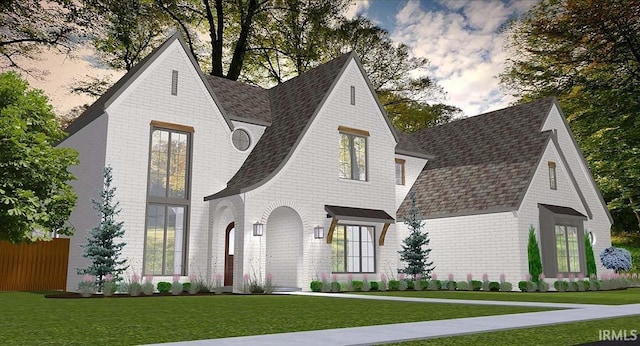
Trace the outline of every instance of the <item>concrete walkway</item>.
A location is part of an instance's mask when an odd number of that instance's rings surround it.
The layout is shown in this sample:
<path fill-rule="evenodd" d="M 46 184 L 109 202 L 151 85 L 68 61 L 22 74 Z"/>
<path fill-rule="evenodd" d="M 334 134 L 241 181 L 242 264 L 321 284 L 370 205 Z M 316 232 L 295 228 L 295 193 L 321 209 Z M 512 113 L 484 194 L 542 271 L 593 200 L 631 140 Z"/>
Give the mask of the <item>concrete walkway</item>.
<path fill-rule="evenodd" d="M 575 304 L 464 300 L 399 297 L 366 295 L 296 292 L 290 294 L 352 299 L 362 299 L 436 303 L 541 307 L 566 309 L 561 310 L 490 316 L 382 325 L 274 334 L 169 343 L 156 345 L 172 346 L 257 345 L 366 345 L 407 341 L 513 329 L 629 316 L 640 315 L 640 304 L 634 304 L 613 306 L 609 305 Z"/>

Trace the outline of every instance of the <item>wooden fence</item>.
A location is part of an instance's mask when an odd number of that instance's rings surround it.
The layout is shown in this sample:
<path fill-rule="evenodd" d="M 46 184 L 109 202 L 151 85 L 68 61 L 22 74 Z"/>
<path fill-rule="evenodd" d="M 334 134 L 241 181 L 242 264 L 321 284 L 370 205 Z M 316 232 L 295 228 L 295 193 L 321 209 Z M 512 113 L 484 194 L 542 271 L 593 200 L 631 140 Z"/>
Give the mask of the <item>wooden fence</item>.
<path fill-rule="evenodd" d="M 69 238 L 57 238 L 50 241 L 41 241 L 29 244 L 20 244 L 16 245 L 5 241 L 0 241 L 0 291 L 27 291 L 50 290 L 66 290 L 67 271 L 69 254 Z"/>

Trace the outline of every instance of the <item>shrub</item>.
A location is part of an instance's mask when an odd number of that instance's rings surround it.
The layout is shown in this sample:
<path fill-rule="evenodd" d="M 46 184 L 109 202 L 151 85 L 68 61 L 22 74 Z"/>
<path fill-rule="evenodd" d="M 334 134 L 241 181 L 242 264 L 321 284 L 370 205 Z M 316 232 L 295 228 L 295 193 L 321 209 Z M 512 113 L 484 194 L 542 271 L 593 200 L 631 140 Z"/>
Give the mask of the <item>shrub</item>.
<path fill-rule="evenodd" d="M 252 280 L 249 285 L 249 291 L 253 294 L 260 294 L 264 293 L 264 289 L 256 280 Z"/>
<path fill-rule="evenodd" d="M 168 293 L 171 289 L 171 283 L 167 282 L 158 282 L 156 288 L 157 286 L 157 290 L 161 293 Z"/>
<path fill-rule="evenodd" d="M 339 282 L 335 281 L 334 281 L 332 282 L 331 283 L 331 292 L 342 292 L 344 290 L 342 286 L 341 286 Z"/>
<path fill-rule="evenodd" d="M 600 290 L 600 286 L 601 286 L 599 281 L 597 280 L 590 280 L 589 283 L 589 290 L 594 291 Z"/>
<path fill-rule="evenodd" d="M 520 281 L 518 284 L 518 288 L 523 292 L 535 292 L 537 288 L 537 286 L 535 282 L 531 281 Z"/>
<path fill-rule="evenodd" d="M 456 281 L 450 280 L 446 280 L 443 285 L 446 289 L 451 291 L 455 291 L 457 287 L 457 285 Z"/>
<path fill-rule="evenodd" d="M 182 284 L 182 292 L 189 292 L 191 288 L 191 284 L 190 282 L 186 282 Z"/>
<path fill-rule="evenodd" d="M 567 281 L 563 280 L 559 280 L 554 282 L 554 289 L 555 287 L 556 291 L 563 292 L 567 291 L 569 286 L 569 284 Z"/>
<path fill-rule="evenodd" d="M 579 280 L 581 281 L 577 281 L 577 290 L 580 291 L 588 291 L 590 286 L 590 285 L 589 281 L 585 280 Z"/>
<path fill-rule="evenodd" d="M 480 291 L 483 285 L 483 282 L 478 280 L 472 280 L 471 283 L 471 289 L 474 291 Z"/>
<path fill-rule="evenodd" d="M 81 295 L 83 297 L 89 297 L 93 295 L 97 290 L 97 286 L 95 282 L 96 278 L 95 276 L 88 274 L 84 274 L 83 278 L 82 279 L 78 284 L 78 291 Z"/>
<path fill-rule="evenodd" d="M 513 287 L 513 285 L 509 282 L 503 281 L 502 283 L 501 281 L 499 288 L 500 286 L 500 291 L 504 292 L 508 292 L 512 291 Z"/>
<path fill-rule="evenodd" d="M 429 286 L 429 280 L 421 280 L 419 281 L 420 289 L 423 290 L 427 290 Z"/>
<path fill-rule="evenodd" d="M 410 280 L 403 280 L 406 284 L 406 289 L 414 289 L 415 285 L 415 282 Z"/>
<path fill-rule="evenodd" d="M 495 281 L 490 281 L 488 287 L 489 287 L 489 291 L 494 292 L 500 291 L 500 283 Z"/>
<path fill-rule="evenodd" d="M 389 290 L 395 291 L 399 290 L 400 282 L 398 280 L 392 279 L 393 280 L 389 280 L 388 285 L 389 283 Z"/>
<path fill-rule="evenodd" d="M 373 291 L 378 291 L 379 289 L 379 283 L 375 281 L 371 281 L 370 284 L 370 290 Z"/>
<path fill-rule="evenodd" d="M 428 283 L 427 289 L 430 290 L 440 290 L 442 287 L 441 281 L 439 280 L 430 280 Z"/>
<path fill-rule="evenodd" d="M 567 287 L 567 291 L 574 292 L 578 290 L 578 284 L 574 281 L 569 281 Z"/>
<path fill-rule="evenodd" d="M 468 282 L 464 281 L 460 281 L 456 283 L 457 289 L 458 290 L 463 291 L 465 291 L 469 290 L 469 286 Z"/>
<path fill-rule="evenodd" d="M 143 283 L 141 287 L 143 294 L 148 295 L 153 295 L 154 291 L 154 286 L 152 282 L 146 281 L 148 282 Z"/>
<path fill-rule="evenodd" d="M 351 281 L 351 284 L 353 291 L 362 291 L 363 289 L 363 281 L 358 280 L 355 280 Z"/>
<path fill-rule="evenodd" d="M 550 286 L 546 281 L 540 280 L 537 285 L 540 292 L 545 292 L 549 290 Z"/>
<path fill-rule="evenodd" d="M 314 292 L 320 292 L 322 291 L 323 283 L 324 282 L 320 281 L 315 280 L 310 283 L 310 289 Z"/>
<path fill-rule="evenodd" d="M 102 289 L 103 295 L 107 297 L 113 295 L 118 289 L 118 285 L 116 282 L 108 280 L 104 282 Z"/>
<path fill-rule="evenodd" d="M 183 290 L 183 284 L 182 284 L 178 281 L 174 280 L 171 285 L 171 293 L 174 295 L 179 295 Z"/>
<path fill-rule="evenodd" d="M 404 279 L 400 279 L 399 282 L 399 290 L 401 291 L 405 291 L 408 287 L 408 283 Z"/>
<path fill-rule="evenodd" d="M 605 268 L 614 270 L 617 273 L 621 271 L 628 271 L 632 266 L 632 261 L 630 252 L 627 249 L 610 247 L 605 249 L 604 249 L 600 255 L 601 263 Z"/>

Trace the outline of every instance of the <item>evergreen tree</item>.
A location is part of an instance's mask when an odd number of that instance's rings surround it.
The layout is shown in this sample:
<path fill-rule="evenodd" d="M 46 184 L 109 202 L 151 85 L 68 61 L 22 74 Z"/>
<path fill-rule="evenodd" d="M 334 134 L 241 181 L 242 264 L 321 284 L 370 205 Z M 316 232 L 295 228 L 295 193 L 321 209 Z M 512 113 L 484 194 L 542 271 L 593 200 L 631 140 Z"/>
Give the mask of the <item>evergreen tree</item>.
<path fill-rule="evenodd" d="M 434 270 L 433 261 L 429 262 L 428 257 L 431 250 L 428 246 L 430 242 L 427 232 L 423 232 L 424 222 L 419 219 L 419 210 L 416 205 L 416 195 L 413 190 L 409 195 L 411 200 L 411 208 L 409 212 L 409 216 L 404 218 L 404 223 L 407 224 L 411 233 L 408 237 L 403 240 L 402 250 L 398 251 L 400 254 L 400 259 L 406 263 L 406 267 L 399 271 L 410 276 L 414 281 L 419 273 L 421 278 L 430 279 L 430 273 Z"/>
<path fill-rule="evenodd" d="M 85 249 L 83 257 L 92 259 L 92 263 L 87 269 L 78 269 L 78 274 L 90 274 L 96 276 L 96 282 L 100 288 L 104 282 L 104 278 L 107 274 L 111 274 L 116 282 L 121 279 L 121 274 L 130 266 L 126 265 L 126 259 L 120 260 L 119 257 L 123 248 L 127 244 L 123 242 L 116 243 L 116 238 L 120 238 L 124 236 L 123 222 L 116 222 L 115 217 L 120 213 L 119 202 L 114 201 L 116 188 L 111 186 L 112 180 L 111 167 L 105 167 L 103 174 L 104 180 L 103 190 L 101 191 L 99 200 L 92 199 L 92 203 L 100 218 L 100 223 L 90 231 L 90 236 L 87 240 L 87 245 L 81 246 Z"/>
<path fill-rule="evenodd" d="M 532 224 L 529 229 L 529 235 L 528 244 L 527 251 L 528 249 L 529 272 L 532 281 L 537 282 L 539 281 L 540 274 L 543 272 L 540 251 L 538 243 L 536 237 L 535 233 L 535 229 Z"/>
<path fill-rule="evenodd" d="M 586 255 L 587 273 L 587 277 L 589 278 L 593 275 L 597 275 L 597 269 L 595 260 L 595 256 L 593 250 L 592 243 L 591 245 L 591 240 L 587 233 L 586 235 L 585 233 L 585 249 Z"/>

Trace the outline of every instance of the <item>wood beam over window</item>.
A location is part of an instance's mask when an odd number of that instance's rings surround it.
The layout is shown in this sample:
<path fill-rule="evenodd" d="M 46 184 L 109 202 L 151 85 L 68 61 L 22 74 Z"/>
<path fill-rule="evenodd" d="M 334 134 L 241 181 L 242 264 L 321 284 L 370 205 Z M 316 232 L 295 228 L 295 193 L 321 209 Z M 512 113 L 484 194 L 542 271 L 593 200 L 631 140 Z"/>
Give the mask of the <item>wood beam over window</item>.
<path fill-rule="evenodd" d="M 151 126 L 156 127 L 180 131 L 182 132 L 193 133 L 195 132 L 193 127 L 192 126 L 188 126 L 177 124 L 165 122 L 160 121 L 152 120 L 150 124 Z"/>
<path fill-rule="evenodd" d="M 380 235 L 379 242 L 379 246 L 384 246 L 385 239 L 387 231 L 390 225 L 390 223 L 385 223 L 383 227 L 382 231 Z"/>
<path fill-rule="evenodd" d="M 338 220 L 336 217 L 333 217 L 328 233 L 326 239 L 327 244 L 331 244 L 332 242 L 333 234 L 335 230 Z"/>
<path fill-rule="evenodd" d="M 342 133 L 352 134 L 354 135 L 366 137 L 370 137 L 370 135 L 369 131 L 352 128 L 344 126 L 338 126 L 338 131 Z"/>

